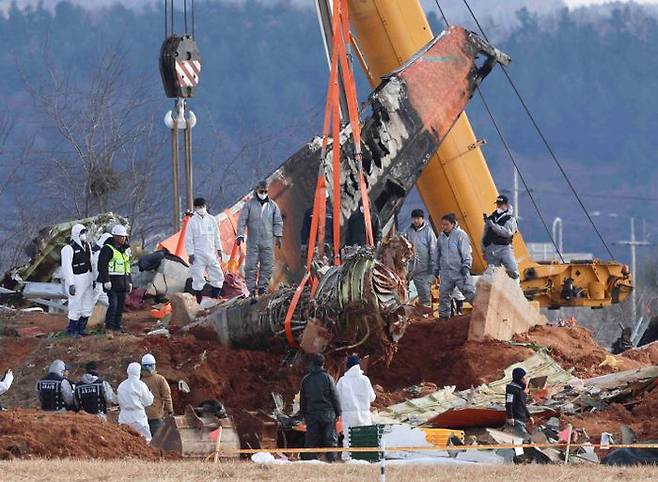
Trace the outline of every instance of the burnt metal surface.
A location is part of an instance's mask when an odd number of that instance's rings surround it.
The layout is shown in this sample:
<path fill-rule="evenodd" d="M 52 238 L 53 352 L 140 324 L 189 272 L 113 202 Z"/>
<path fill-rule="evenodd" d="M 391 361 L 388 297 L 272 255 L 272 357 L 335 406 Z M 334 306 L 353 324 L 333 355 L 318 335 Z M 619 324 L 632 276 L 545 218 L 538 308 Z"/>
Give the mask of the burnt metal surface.
<path fill-rule="evenodd" d="M 393 219 L 429 159 L 435 152 L 451 127 L 465 107 L 476 87 L 497 61 L 508 61 L 506 57 L 474 34 L 459 27 L 452 27 L 434 39 L 398 70 L 390 74 L 370 96 L 368 104 L 369 115 L 364 121 L 362 133 L 363 167 L 372 208 L 378 215 L 383 226 Z M 284 249 L 279 257 L 279 279 L 293 281 L 299 280 L 304 270 L 300 256 L 300 232 L 304 211 L 311 206 L 320 161 L 321 139 L 317 138 L 303 147 L 270 176 L 272 197 L 278 202 L 284 216 Z M 341 132 L 341 228 L 343 237 L 347 219 L 359 208 L 360 198 L 351 129 L 349 125 Z M 327 191 L 332 193 L 331 140 L 327 157 Z"/>
<path fill-rule="evenodd" d="M 303 340 L 307 325 L 310 321 L 314 333 L 311 337 L 322 336 L 323 340 L 305 339 L 301 347 L 313 347 L 306 351 L 342 350 L 366 344 L 387 357 L 392 356 L 397 342 L 403 335 L 413 307 L 407 304 L 406 267 L 413 251 L 411 244 L 405 239 L 397 237 L 384 242 L 377 256 L 369 249 L 363 248 L 347 259 L 341 266 L 329 268 L 320 278 L 315 298 L 310 298 L 310 288 L 306 288 L 296 308 L 291 325 L 294 338 L 298 341 Z M 217 307 L 214 311 L 185 329 L 197 333 L 214 332 L 221 343 L 230 346 L 257 349 L 267 349 L 274 339 L 285 339 L 284 321 L 294 293 L 292 288 L 283 288 L 274 293 L 263 296 L 257 300 L 236 298 Z"/>

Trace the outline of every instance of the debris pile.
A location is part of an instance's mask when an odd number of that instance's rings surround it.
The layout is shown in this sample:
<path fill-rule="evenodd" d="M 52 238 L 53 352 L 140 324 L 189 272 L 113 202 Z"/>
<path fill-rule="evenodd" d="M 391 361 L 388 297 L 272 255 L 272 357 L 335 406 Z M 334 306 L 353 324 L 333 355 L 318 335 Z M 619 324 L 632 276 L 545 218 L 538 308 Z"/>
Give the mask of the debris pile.
<path fill-rule="evenodd" d="M 145 460 L 158 460 L 160 455 L 148 446 L 142 437 L 130 428 L 101 421 L 98 417 L 83 413 L 67 413 L 55 414 L 32 410 L 17 409 L 9 411 L 0 412 L 0 459 L 27 458 L 37 457 L 50 458 L 58 458 L 63 457 L 105 459 L 138 458 Z"/>

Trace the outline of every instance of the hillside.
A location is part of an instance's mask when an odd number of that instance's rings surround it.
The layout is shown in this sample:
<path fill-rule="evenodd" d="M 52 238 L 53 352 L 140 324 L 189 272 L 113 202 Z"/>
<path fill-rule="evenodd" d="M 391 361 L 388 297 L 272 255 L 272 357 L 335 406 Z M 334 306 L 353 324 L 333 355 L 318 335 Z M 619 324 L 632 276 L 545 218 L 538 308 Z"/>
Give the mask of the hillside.
<path fill-rule="evenodd" d="M 18 259 L 8 249 L 20 244 L 42 223 L 108 208 L 134 217 L 137 236 L 145 239 L 168 228 L 168 142 L 161 118 L 173 104 L 164 98 L 157 68 L 157 56 L 163 36 L 162 13 L 154 8 L 132 10 L 120 5 L 88 11 L 62 1 L 54 9 L 10 7 L 5 19 L 0 16 L 0 37 L 5 47 L 0 53 L 0 68 L 6 93 L 1 104 L 0 140 L 7 139 L 0 153 L 0 164 L 7 175 L 0 185 L 0 206 L 18 214 L 1 220 L 0 229 L 10 237 L 0 264 Z M 617 6 L 595 15 L 595 9 L 561 10 L 542 17 L 524 10 L 516 14 L 516 29 L 497 43 L 514 58 L 510 72 L 591 211 L 617 215 L 595 218 L 610 242 L 628 238 L 627 215 L 645 219 L 649 235 L 656 220 L 657 154 L 653 117 L 658 103 L 652 81 L 657 62 L 658 22 L 638 6 Z M 203 59 L 200 92 L 191 104 L 199 119 L 194 138 L 197 187 L 219 209 L 320 130 L 327 69 L 314 11 L 284 2 L 276 5 L 249 0 L 241 3 L 197 2 L 197 36 Z M 76 195 L 85 189 L 84 172 L 70 145 L 57 129 L 43 99 L 59 98 L 69 126 L 84 117 L 99 66 L 114 58 L 116 78 L 107 112 L 138 95 L 140 101 L 124 120 L 127 131 L 141 133 L 110 157 L 111 179 L 129 177 L 141 189 L 89 199 Z M 566 249 L 605 254 L 532 129 L 501 72 L 494 72 L 482 86 L 548 220 L 560 215 L 564 220 Z M 487 139 L 486 153 L 500 190 L 511 187 L 511 167 L 476 97 L 469 109 L 478 137 Z M 525 195 L 521 197 L 522 226 L 526 239 L 539 241 L 545 237 Z M 436 31 L 439 25 L 435 10 L 429 15 Z M 626 261 L 625 250 L 615 247 L 617 257 Z M 32 202 L 37 193 L 42 202 Z M 362 97 L 368 89 L 361 84 Z"/>

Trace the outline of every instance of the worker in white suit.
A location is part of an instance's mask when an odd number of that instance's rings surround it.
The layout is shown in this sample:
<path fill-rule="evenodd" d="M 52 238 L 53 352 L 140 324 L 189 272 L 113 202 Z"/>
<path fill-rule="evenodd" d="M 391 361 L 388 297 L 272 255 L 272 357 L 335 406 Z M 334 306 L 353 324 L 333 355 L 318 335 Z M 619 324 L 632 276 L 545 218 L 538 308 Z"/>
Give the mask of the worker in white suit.
<path fill-rule="evenodd" d="M 12 384 L 14 378 L 13 373 L 11 369 L 7 369 L 4 374 L 3 378 L 0 381 L 0 395 L 2 395 L 8 391 Z M 0 406 L 0 411 L 4 410 L 1 404 Z"/>
<path fill-rule="evenodd" d="M 95 281 L 98 277 L 99 272 L 98 267 L 99 256 L 102 248 L 107 241 L 112 238 L 112 234 L 108 233 L 103 233 L 92 250 L 92 262 L 93 278 Z M 107 294 L 104 290 L 101 283 L 96 283 L 96 286 L 94 290 L 94 297 L 92 305 L 94 307 L 99 301 L 103 306 L 108 306 L 109 302 Z"/>
<path fill-rule="evenodd" d="M 87 322 L 93 309 L 94 297 L 94 281 L 91 257 L 91 248 L 87 240 L 87 230 L 83 224 L 75 224 L 72 228 L 70 242 L 61 249 L 61 264 L 64 283 L 64 288 L 68 298 L 68 316 L 69 322 L 65 333 L 70 336 L 84 336 Z"/>
<path fill-rule="evenodd" d="M 358 356 L 352 355 L 347 358 L 347 370 L 343 376 L 339 379 L 336 385 L 338 396 L 342 409 L 343 444 L 345 448 L 349 448 L 349 428 L 352 427 L 372 425 L 372 418 L 370 410 L 371 403 L 375 400 L 376 396 L 369 379 L 363 372 L 360 366 L 360 360 Z M 343 452 L 343 459 L 349 459 L 349 452 Z"/>
<path fill-rule="evenodd" d="M 201 303 L 203 289 L 206 283 L 205 274 L 208 274 L 208 281 L 212 288 L 211 298 L 219 298 L 224 281 L 224 275 L 219 262 L 222 258 L 222 248 L 218 225 L 215 217 L 208 213 L 205 198 L 196 198 L 193 203 L 194 207 L 194 213 L 188 223 L 185 238 L 185 247 L 188 255 L 192 280 L 192 288 L 195 293 L 197 302 Z"/>
<path fill-rule="evenodd" d="M 153 403 L 154 398 L 148 387 L 144 382 L 140 380 L 141 364 L 134 362 L 129 364 L 127 370 L 128 378 L 121 383 L 117 390 L 117 397 L 120 410 L 118 420 L 119 424 L 124 424 L 130 426 L 135 430 L 149 442 L 152 438 L 148 423 L 148 420 L 145 408 Z"/>

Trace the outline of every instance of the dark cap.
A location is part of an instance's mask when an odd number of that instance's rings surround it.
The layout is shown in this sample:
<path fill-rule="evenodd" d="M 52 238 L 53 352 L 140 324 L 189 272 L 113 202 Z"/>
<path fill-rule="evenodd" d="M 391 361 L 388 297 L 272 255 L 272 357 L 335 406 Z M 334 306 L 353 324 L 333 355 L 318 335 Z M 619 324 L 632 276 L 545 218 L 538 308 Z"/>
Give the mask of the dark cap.
<path fill-rule="evenodd" d="M 93 374 L 96 374 L 97 370 L 97 363 L 94 361 L 90 361 L 86 363 L 85 368 L 86 372 Z"/>
<path fill-rule="evenodd" d="M 359 365 L 360 361 L 360 358 L 356 355 L 352 355 L 348 357 L 346 361 L 346 366 L 348 370 L 354 366 Z"/>
<path fill-rule="evenodd" d="M 421 209 L 414 209 L 413 211 L 412 209 L 411 216 L 413 218 L 424 218 L 425 214 L 423 210 Z"/>
<path fill-rule="evenodd" d="M 310 365 L 320 367 L 324 365 L 325 357 L 321 354 L 313 354 L 310 358 Z"/>
<path fill-rule="evenodd" d="M 495 203 L 498 204 L 508 204 L 509 202 L 509 200 L 507 196 L 505 195 L 499 195 L 496 199 Z"/>
<path fill-rule="evenodd" d="M 207 204 L 205 199 L 201 197 L 197 197 L 199 198 L 195 198 L 193 202 L 193 207 L 199 207 L 206 206 Z"/>
<path fill-rule="evenodd" d="M 268 184 L 266 180 L 262 180 L 258 182 L 256 186 L 256 190 L 263 189 L 268 189 Z"/>
<path fill-rule="evenodd" d="M 512 373 L 512 377 L 513 381 L 521 381 L 526 374 L 526 372 L 522 367 L 518 367 L 513 369 Z"/>

